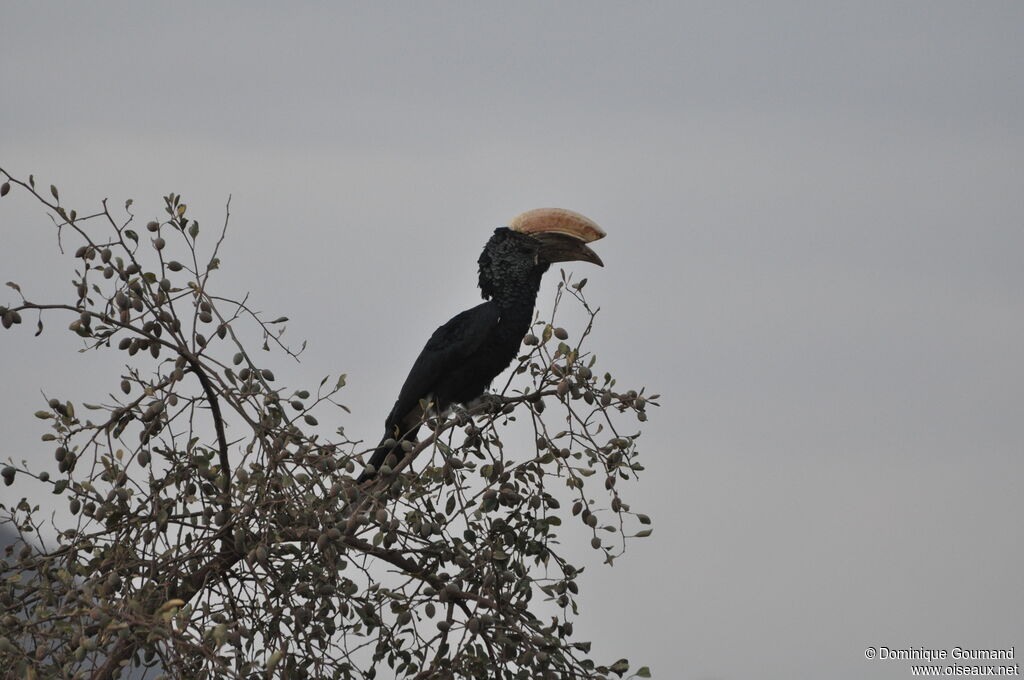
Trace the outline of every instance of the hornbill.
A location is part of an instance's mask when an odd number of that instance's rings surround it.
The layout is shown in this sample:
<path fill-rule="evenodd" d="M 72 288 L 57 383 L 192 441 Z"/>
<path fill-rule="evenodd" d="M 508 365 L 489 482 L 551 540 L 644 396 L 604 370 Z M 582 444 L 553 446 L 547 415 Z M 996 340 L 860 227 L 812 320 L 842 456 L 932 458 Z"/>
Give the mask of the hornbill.
<path fill-rule="evenodd" d="M 413 442 L 425 415 L 422 404 L 430 402 L 439 414 L 454 404 L 465 404 L 481 396 L 492 380 L 510 364 L 531 324 L 535 302 L 542 276 L 552 263 L 579 260 L 603 266 L 601 258 L 585 244 L 604 237 L 605 233 L 596 223 L 581 215 L 565 209 L 545 208 L 522 213 L 506 227 L 496 228 L 479 257 L 479 286 L 484 302 L 455 316 L 434 332 L 417 358 L 385 423 L 385 434 L 358 479 L 360 483 L 373 477 L 386 461 L 393 467 L 403 456 L 402 442 Z"/>

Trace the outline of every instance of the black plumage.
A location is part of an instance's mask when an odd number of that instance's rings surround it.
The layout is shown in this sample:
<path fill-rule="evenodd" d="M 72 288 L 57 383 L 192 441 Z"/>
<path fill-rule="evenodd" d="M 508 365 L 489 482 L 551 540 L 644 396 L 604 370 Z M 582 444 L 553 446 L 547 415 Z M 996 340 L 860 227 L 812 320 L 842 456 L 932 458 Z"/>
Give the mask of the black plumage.
<path fill-rule="evenodd" d="M 485 302 L 455 316 L 434 332 L 417 358 L 385 423 L 385 434 L 357 481 L 362 482 L 374 476 L 391 452 L 395 455 L 389 464 L 393 465 L 402 458 L 401 441 L 414 441 L 424 417 L 421 400 L 430 401 L 439 413 L 454 404 L 467 403 L 482 395 L 493 379 L 507 367 L 516 356 L 523 337 L 529 329 L 542 276 L 553 262 L 577 259 L 601 264 L 600 259 L 578 239 L 560 234 L 526 234 L 503 227 L 495 230 L 479 257 L 479 286 Z M 390 439 L 399 443 L 393 446 L 382 445 Z"/>

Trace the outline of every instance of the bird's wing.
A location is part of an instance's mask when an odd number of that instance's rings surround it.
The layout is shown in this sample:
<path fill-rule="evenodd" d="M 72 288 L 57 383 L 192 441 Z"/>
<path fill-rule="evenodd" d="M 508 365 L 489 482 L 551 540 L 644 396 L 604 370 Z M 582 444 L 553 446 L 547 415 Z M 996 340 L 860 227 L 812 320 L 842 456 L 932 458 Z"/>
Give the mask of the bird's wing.
<path fill-rule="evenodd" d="M 383 446 L 384 441 L 391 439 L 414 439 L 423 415 L 420 405 L 420 400 L 427 398 L 446 375 L 460 365 L 479 347 L 499 321 L 500 312 L 496 304 L 489 301 L 456 315 L 433 333 L 411 368 L 398 397 L 386 421 L 386 430 L 381 443 L 375 450 L 357 481 L 361 483 L 375 475 L 368 470 L 378 470 L 391 452 L 395 452 L 396 460 L 402 457 L 401 449 L 396 446 Z"/>
<path fill-rule="evenodd" d="M 471 355 L 489 335 L 500 319 L 500 310 L 494 302 L 488 301 L 456 315 L 433 333 L 411 368 L 393 408 L 387 419 L 386 424 L 390 435 L 394 435 L 393 428 L 397 426 L 404 430 L 413 424 L 404 422 L 407 416 L 418 409 L 419 401 L 432 393 L 439 382 L 446 374 L 457 367 Z"/>

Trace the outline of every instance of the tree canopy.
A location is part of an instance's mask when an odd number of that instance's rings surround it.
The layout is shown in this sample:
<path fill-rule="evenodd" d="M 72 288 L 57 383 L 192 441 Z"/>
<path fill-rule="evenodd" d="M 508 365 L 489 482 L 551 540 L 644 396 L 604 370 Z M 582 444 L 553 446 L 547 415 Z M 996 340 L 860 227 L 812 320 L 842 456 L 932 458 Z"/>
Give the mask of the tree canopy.
<path fill-rule="evenodd" d="M 34 414 L 47 427 L 37 454 L 4 463 L 2 478 L 9 488 L 22 475 L 53 492 L 47 502 L 4 494 L 0 521 L 20 537 L 0 563 L 0 676 L 29 678 L 185 677 L 190 678 L 570 678 L 649 677 L 649 669 L 597 654 L 574 634 L 581 571 L 578 547 L 588 541 L 599 561 L 612 565 L 633 539 L 650 535 L 650 518 L 633 509 L 624 495 L 641 471 L 638 427 L 659 397 L 620 387 L 586 347 L 598 314 L 583 295 L 586 282 L 562 274 L 548 318 L 536 321 L 500 397 L 446 417 L 431 418 L 392 475 L 358 485 L 354 479 L 368 446 L 346 434 L 345 375 L 325 377 L 317 386 L 288 385 L 267 367 L 273 354 L 297 357 L 305 347 L 285 344 L 286 316 L 266 318 L 245 298 L 224 297 L 213 289 L 231 209 L 209 237 L 176 193 L 163 197 L 163 217 L 141 224 L 130 201 L 115 210 L 106 204 L 82 216 L 61 202 L 60 191 L 0 171 L 3 189 L 37 202 L 48 214 L 74 275 L 67 299 L 35 302 L 30 286 L 9 282 L 10 298 L 0 309 L 4 329 L 66 327 L 88 351 L 121 352 L 125 366 L 86 403 L 49 395 Z M 571 332 L 557 325 L 558 312 L 568 304 L 581 310 L 586 323 Z M 59 377 L 41 374 L 43 390 L 60 390 Z M 65 507 L 47 527 L 54 501 Z"/>

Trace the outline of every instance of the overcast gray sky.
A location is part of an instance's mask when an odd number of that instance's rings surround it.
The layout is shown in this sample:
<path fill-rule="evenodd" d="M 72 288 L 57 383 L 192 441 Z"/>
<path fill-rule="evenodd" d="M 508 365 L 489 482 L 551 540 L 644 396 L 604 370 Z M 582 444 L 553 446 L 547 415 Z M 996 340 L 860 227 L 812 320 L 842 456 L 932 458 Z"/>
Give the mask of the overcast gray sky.
<path fill-rule="evenodd" d="M 180 192 L 203 224 L 218 225 L 229 193 L 233 215 L 220 286 L 224 293 L 251 291 L 258 308 L 292 316 L 289 335 L 311 341 L 302 365 L 280 365 L 293 384 L 347 371 L 348 432 L 373 438 L 419 348 L 437 324 L 476 302 L 475 258 L 492 229 L 527 208 L 554 205 L 578 210 L 602 224 L 610 235 L 597 246 L 607 268 L 576 267 L 601 311 L 591 347 L 621 381 L 664 394 L 640 441 L 649 471 L 632 491 L 635 507 L 653 515 L 656 531 L 613 568 L 591 566 L 579 631 L 595 640 L 600 657 L 649 664 L 658 677 L 702 680 L 910 678 L 909 662 L 864 660 L 864 647 L 1015 647 L 1023 655 L 1024 314 L 1024 4 L 927 2 L 829 3 L 258 3 L 3 3 L 0 21 L 0 166 L 60 186 L 67 205 L 134 198 L 139 217 L 158 216 L 163 193 Z M 14 457 L 35 456 L 40 428 L 32 416 L 40 389 L 89 400 L 90 380 L 117 363 L 75 353 L 72 338 L 56 331 L 36 340 L 27 329 L 0 335 L 0 425 Z M 68 260 L 56 258 L 46 219 L 26 200 L 0 203 L 0 273 L 43 299 L 67 288 Z"/>

